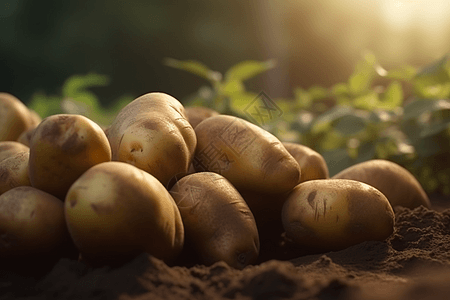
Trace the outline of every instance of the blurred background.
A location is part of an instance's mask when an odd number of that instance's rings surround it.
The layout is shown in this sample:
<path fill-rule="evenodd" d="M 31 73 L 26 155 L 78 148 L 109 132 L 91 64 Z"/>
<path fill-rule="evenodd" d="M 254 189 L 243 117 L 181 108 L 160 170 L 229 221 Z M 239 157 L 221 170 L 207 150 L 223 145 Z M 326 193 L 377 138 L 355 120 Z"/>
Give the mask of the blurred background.
<path fill-rule="evenodd" d="M 95 72 L 110 76 L 112 83 L 107 87 L 94 90 L 104 104 L 126 93 L 136 96 L 153 91 L 164 91 L 181 100 L 199 89 L 205 80 L 179 70 L 167 67 L 162 63 L 165 56 L 181 60 L 192 59 L 201 61 L 212 69 L 223 73 L 231 66 L 243 60 L 258 60 L 277 59 L 277 67 L 249 81 L 247 87 L 256 92 L 263 91 L 271 97 L 290 97 L 295 87 L 307 88 L 316 84 L 327 86 L 347 80 L 364 50 L 371 50 L 383 67 L 387 69 L 407 64 L 419 67 L 434 61 L 447 53 L 450 47 L 450 2 L 446 0 L 381 0 L 249 1 L 192 1 L 132 0 L 128 1 L 100 0 L 88 1 L 28 0 L 0 0 L 0 91 L 11 93 L 27 104 L 34 92 L 58 93 L 64 81 L 71 75 Z"/>

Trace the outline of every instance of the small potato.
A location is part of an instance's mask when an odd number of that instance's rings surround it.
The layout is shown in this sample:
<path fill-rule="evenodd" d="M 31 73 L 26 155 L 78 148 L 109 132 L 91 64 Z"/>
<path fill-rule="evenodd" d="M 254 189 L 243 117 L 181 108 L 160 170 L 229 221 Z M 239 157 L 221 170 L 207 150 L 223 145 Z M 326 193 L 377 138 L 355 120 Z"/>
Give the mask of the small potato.
<path fill-rule="evenodd" d="M 301 170 L 298 163 L 275 136 L 263 129 L 241 118 L 225 115 L 218 115 L 204 120 L 194 129 L 197 136 L 197 146 L 193 163 L 196 171 L 208 171 L 220 174 L 229 180 L 240 192 L 247 191 L 275 194 L 286 192 L 292 189 L 299 183 L 301 176 Z"/>
<path fill-rule="evenodd" d="M 28 174 L 29 151 L 24 152 L 20 152 L 10 157 L 0 161 L 0 195 L 13 188 L 20 186 L 29 186 L 31 185 Z"/>
<path fill-rule="evenodd" d="M 17 140 L 17 142 L 18 142 L 28 147 L 30 146 L 30 142 L 33 134 L 34 134 L 35 128 L 32 128 L 25 131 L 21 134 Z"/>
<path fill-rule="evenodd" d="M 205 107 L 185 107 L 185 110 L 186 116 L 189 122 L 194 129 L 203 120 L 213 116 L 219 115 L 220 114 L 216 111 L 212 109 Z"/>
<path fill-rule="evenodd" d="M 224 261 L 233 268 L 242 269 L 249 264 L 255 263 L 259 252 L 259 242 L 258 231 L 252 213 L 242 197 L 229 181 L 219 174 L 208 172 L 200 172 L 183 177 L 173 186 L 170 192 L 178 206 L 181 214 L 186 234 L 186 243 L 190 243 L 200 258 L 203 264 L 210 265 L 219 261 Z"/>
<path fill-rule="evenodd" d="M 408 208 L 413 209 L 422 205 L 427 208 L 431 208 L 430 200 L 420 184 L 417 180 L 408 170 L 393 162 L 381 159 L 374 159 L 354 165 L 336 174 L 333 178 L 338 179 L 348 179 L 360 181 L 370 185 L 381 191 L 388 199 L 392 207 L 401 206 Z"/>
<path fill-rule="evenodd" d="M 196 145 L 196 137 L 193 129 L 186 118 L 183 105 L 175 98 L 164 93 L 148 93 L 132 101 L 121 110 L 107 131 L 112 151 L 112 160 L 129 163 L 155 176 L 166 187 L 174 176 L 187 172 L 193 157 Z"/>
<path fill-rule="evenodd" d="M 84 258 L 94 264 L 110 264 L 121 263 L 141 253 L 146 252 L 158 258 L 169 262 L 175 259 L 181 251 L 184 241 L 184 232 L 182 220 L 178 209 L 170 194 L 155 177 L 129 164 L 121 162 L 105 162 L 92 167 L 76 180 L 69 190 L 65 202 L 65 217 L 70 234 L 75 244 Z"/>
<path fill-rule="evenodd" d="M 294 157 L 299 164 L 301 168 L 301 182 L 318 179 L 325 179 L 329 178 L 329 172 L 328 167 L 325 160 L 321 154 L 306 146 L 300 144 L 294 143 L 282 142 L 288 152 Z"/>
<path fill-rule="evenodd" d="M 20 134 L 33 126 L 33 120 L 30 116 L 30 112 L 26 106 L 18 99 L 14 96 L 10 94 L 6 93 L 0 93 L 0 141 L 16 141 L 20 135 Z"/>
<path fill-rule="evenodd" d="M 111 160 L 111 150 L 106 136 L 100 126 L 89 119 L 81 115 L 60 114 L 51 116 L 43 120 L 35 130 L 30 143 L 29 172 L 29 176 L 32 186 L 49 193 L 63 200 L 68 190 L 75 180 L 91 167 L 97 164 Z"/>
<path fill-rule="evenodd" d="M 60 200 L 49 194 L 29 186 L 23 186 L 14 188 L 4 193 L 0 197 L 0 258 L 6 258 L 36 256 L 45 255 L 49 252 L 55 252 L 71 242 L 64 218 L 64 209 L 63 204 Z"/>
<path fill-rule="evenodd" d="M 0 161 L 1 161 L 14 155 L 21 152 L 29 152 L 29 147 L 24 145 L 21 143 L 14 141 L 1 141 L 0 144 Z"/>
<path fill-rule="evenodd" d="M 357 181 L 341 179 L 322 179 L 304 182 L 295 187 L 284 204 L 282 210 L 282 222 L 288 238 L 292 239 L 294 243 L 303 247 L 322 252 L 340 250 L 365 241 L 376 240 L 381 241 L 387 239 L 394 231 L 394 212 L 386 197 L 379 191 L 371 186 Z"/>

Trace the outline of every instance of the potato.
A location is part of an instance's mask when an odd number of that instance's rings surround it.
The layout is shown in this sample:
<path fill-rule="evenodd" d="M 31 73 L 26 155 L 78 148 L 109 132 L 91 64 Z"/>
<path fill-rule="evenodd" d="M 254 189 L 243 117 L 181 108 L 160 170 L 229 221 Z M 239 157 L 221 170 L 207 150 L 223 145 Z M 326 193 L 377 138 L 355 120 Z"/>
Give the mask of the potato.
<path fill-rule="evenodd" d="M 100 126 L 89 119 L 81 115 L 60 114 L 51 116 L 44 119 L 36 129 L 30 142 L 29 176 L 32 186 L 49 193 L 63 200 L 69 188 L 78 177 L 91 167 L 97 164 L 111 160 L 111 150 L 106 136 Z"/>
<path fill-rule="evenodd" d="M 70 234 L 75 244 L 84 258 L 97 264 L 112 264 L 125 261 L 143 252 L 147 252 L 160 259 L 170 262 L 180 253 L 184 242 L 184 229 L 180 213 L 174 201 L 169 193 L 155 177 L 129 164 L 121 162 L 104 162 L 89 169 L 72 185 L 67 194 L 65 201 L 65 217 Z"/>
<path fill-rule="evenodd" d="M 329 172 L 328 167 L 325 160 L 321 154 L 306 146 L 296 143 L 282 142 L 288 152 L 294 157 L 299 164 L 301 168 L 301 182 L 318 179 L 325 179 L 329 178 Z"/>
<path fill-rule="evenodd" d="M 194 129 L 203 120 L 213 116 L 219 115 L 220 114 L 216 111 L 212 109 L 205 107 L 185 107 L 185 113 L 188 120 L 191 125 Z"/>
<path fill-rule="evenodd" d="M 33 126 L 33 121 L 30 116 L 30 112 L 26 106 L 18 99 L 14 96 L 10 94 L 6 93 L 0 93 L 0 141 L 16 141 L 20 134 L 28 129 Z"/>
<path fill-rule="evenodd" d="M 29 186 L 31 185 L 28 174 L 29 151 L 24 152 L 20 152 L 10 157 L 0 161 L 0 195 L 13 188 L 20 186 Z"/>
<path fill-rule="evenodd" d="M 364 183 L 352 180 L 338 179 L 322 179 L 303 182 L 295 187 L 284 204 L 282 210 L 282 221 L 288 238 L 292 239 L 295 244 L 310 249 L 323 252 L 340 250 L 362 242 L 374 240 L 381 241 L 387 239 L 394 231 L 394 212 L 387 198 L 379 191 L 373 187 Z"/>
<path fill-rule="evenodd" d="M 149 93 L 137 98 L 122 109 L 108 129 L 108 138 L 110 142 L 112 151 L 112 160 L 129 163 L 153 175 L 166 187 L 170 180 L 178 174 L 187 172 L 193 157 L 196 145 L 196 137 L 193 129 L 186 118 L 183 105 L 176 99 L 164 93 Z"/>
<path fill-rule="evenodd" d="M 0 161 L 1 161 L 18 153 L 23 152 L 29 152 L 29 147 L 24 145 L 21 143 L 14 141 L 1 141 L 0 144 Z"/>
<path fill-rule="evenodd" d="M 238 191 L 233 187 L 229 181 L 219 174 L 208 172 L 200 172 L 183 177 L 173 186 L 170 192 L 180 211 L 186 234 L 186 243 L 190 243 L 204 265 L 210 265 L 219 261 L 224 261 L 233 268 L 242 269 L 249 264 L 255 263 L 259 252 L 259 242 L 258 231 L 252 213 Z"/>
<path fill-rule="evenodd" d="M 36 128 L 32 128 L 25 131 L 18 137 L 17 142 L 21 143 L 22 144 L 27 146 L 28 147 L 30 146 L 30 142 Z"/>
<path fill-rule="evenodd" d="M 370 185 L 381 191 L 388 199 L 392 207 L 401 206 L 412 209 L 422 205 L 427 208 L 431 208 L 430 200 L 420 184 L 414 176 L 407 170 L 401 166 L 393 162 L 381 159 L 374 159 L 354 165 L 336 174 L 333 178 L 340 179 L 350 179 L 360 181 Z"/>
<path fill-rule="evenodd" d="M 0 258 L 7 258 L 46 255 L 48 252 L 55 253 L 69 243 L 72 243 L 67 229 L 64 217 L 64 209 L 63 204 L 60 200 L 49 194 L 29 186 L 23 186 L 14 188 L 4 193 L 0 197 Z"/>
<path fill-rule="evenodd" d="M 197 136 L 197 146 L 193 163 L 196 171 L 206 171 L 218 173 L 226 178 L 241 192 L 246 190 L 255 192 L 276 194 L 289 191 L 299 183 L 301 175 L 300 166 L 277 138 L 265 130 L 243 119 L 226 115 L 218 115 L 204 120 L 194 129 Z"/>

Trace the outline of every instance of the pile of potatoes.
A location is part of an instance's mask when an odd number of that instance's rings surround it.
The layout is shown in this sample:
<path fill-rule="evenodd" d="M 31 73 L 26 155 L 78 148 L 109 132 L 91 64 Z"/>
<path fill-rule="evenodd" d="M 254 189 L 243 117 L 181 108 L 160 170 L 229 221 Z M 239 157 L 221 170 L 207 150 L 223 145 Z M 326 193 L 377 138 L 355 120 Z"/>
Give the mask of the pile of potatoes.
<path fill-rule="evenodd" d="M 140 96 L 123 108 L 106 130 L 82 115 L 68 114 L 53 115 L 42 120 L 11 94 L 0 93 L 0 182 L 0 260 L 56 254 L 62 249 L 73 248 L 82 260 L 92 265 L 121 264 L 144 252 L 175 265 L 188 255 L 194 262 L 209 265 L 221 260 L 238 269 L 270 258 L 272 248 L 289 245 L 311 252 L 337 251 L 364 241 L 374 240 L 383 241 L 394 232 L 394 206 L 413 208 L 421 205 L 430 208 L 429 199 L 416 179 L 405 169 L 395 163 L 383 160 L 374 160 L 355 165 L 330 178 L 327 165 L 320 154 L 303 145 L 282 142 L 269 132 L 243 119 L 218 113 L 207 108 L 185 107 L 175 98 L 167 94 L 154 92 Z"/>

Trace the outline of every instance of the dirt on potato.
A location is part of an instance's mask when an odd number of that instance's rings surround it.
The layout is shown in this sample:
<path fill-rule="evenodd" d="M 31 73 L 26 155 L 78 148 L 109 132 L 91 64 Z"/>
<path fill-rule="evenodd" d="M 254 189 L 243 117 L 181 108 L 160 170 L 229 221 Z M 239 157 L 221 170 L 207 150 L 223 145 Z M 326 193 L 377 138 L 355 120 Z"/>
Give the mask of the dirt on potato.
<path fill-rule="evenodd" d="M 385 241 L 364 242 L 340 251 L 301 256 L 286 261 L 270 260 L 256 266 L 250 266 L 241 271 L 230 268 L 225 263 L 220 262 L 208 267 L 198 265 L 184 266 L 168 266 L 160 260 L 145 254 L 140 255 L 132 261 L 120 267 L 92 268 L 72 258 L 63 258 L 50 266 L 35 266 L 30 261 L 27 275 L 17 270 L 0 270 L 0 300 L 24 298 L 29 299 L 212 299 L 356 299 L 384 300 L 445 299 L 450 293 L 450 197 L 431 197 L 433 209 L 421 207 L 414 209 L 401 208 L 395 210 L 396 222 L 394 233 Z"/>

